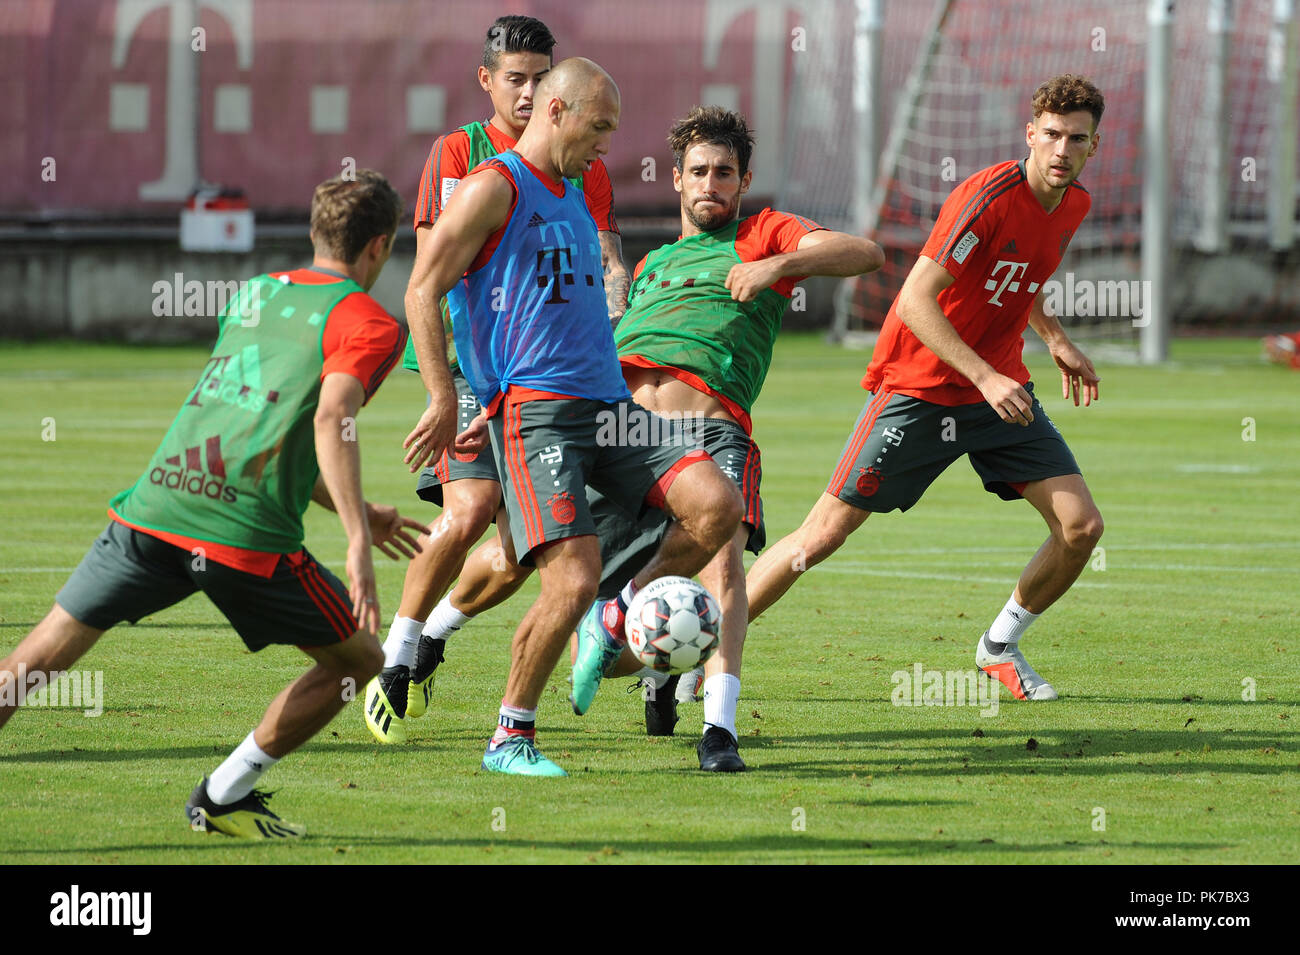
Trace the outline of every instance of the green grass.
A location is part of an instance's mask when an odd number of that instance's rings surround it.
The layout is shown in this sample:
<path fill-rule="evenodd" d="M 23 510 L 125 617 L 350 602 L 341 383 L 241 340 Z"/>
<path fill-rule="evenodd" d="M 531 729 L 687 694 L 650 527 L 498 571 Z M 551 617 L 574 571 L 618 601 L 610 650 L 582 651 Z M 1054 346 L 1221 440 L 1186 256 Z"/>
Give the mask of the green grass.
<path fill-rule="evenodd" d="M 965 461 L 951 468 L 908 515 L 879 515 L 750 629 L 739 724 L 749 774 L 717 778 L 695 769 L 700 707 L 685 707 L 677 738 L 645 739 L 639 698 L 614 681 L 584 719 L 565 705 L 567 663 L 551 679 L 540 714 L 542 748 L 573 773 L 568 780 L 517 780 L 477 771 L 506 675 L 509 636 L 536 589 L 530 588 L 453 639 L 429 715 L 412 723 L 409 744 L 385 749 L 370 741 L 357 704 L 265 777 L 284 816 L 310 826 L 301 845 L 249 845 L 187 831 L 181 809 L 190 788 L 246 734 L 276 691 L 303 669 L 303 656 L 285 647 L 251 655 L 202 596 L 107 636 L 77 667 L 105 672 L 105 713 L 94 719 L 70 709 L 24 709 L 0 734 L 0 857 L 19 863 L 802 862 L 1269 863 L 1300 861 L 1299 620 L 1296 474 L 1300 471 L 1299 376 L 1260 363 L 1255 341 L 1176 342 L 1173 363 L 1156 369 L 1101 362 L 1103 401 L 1087 410 L 1061 402 L 1045 355 L 1030 356 L 1045 405 L 1072 445 L 1108 524 L 1102 548 L 1075 588 L 1026 635 L 1029 657 L 1063 694 L 1053 705 L 1019 705 L 1003 697 L 996 717 L 972 707 L 893 707 L 894 671 L 971 669 L 974 644 L 1044 535 L 1033 509 L 985 495 Z M 7 344 L 0 354 L 0 594 L 0 655 L 24 636 L 105 523 L 107 497 L 133 482 L 203 362 L 198 349 Z M 756 415 L 770 540 L 791 531 L 823 488 L 864 397 L 856 384 L 867 356 L 795 336 L 783 339 Z M 423 404 L 415 377 L 398 371 L 359 419 L 368 495 L 429 517 L 401 463 L 400 442 Z M 317 510 L 308 518 L 308 546 L 339 571 L 345 546 L 333 516 Z M 389 616 L 400 592 L 402 565 L 382 562 L 380 601 Z M 1258 698 L 1242 700 L 1248 677 Z"/>

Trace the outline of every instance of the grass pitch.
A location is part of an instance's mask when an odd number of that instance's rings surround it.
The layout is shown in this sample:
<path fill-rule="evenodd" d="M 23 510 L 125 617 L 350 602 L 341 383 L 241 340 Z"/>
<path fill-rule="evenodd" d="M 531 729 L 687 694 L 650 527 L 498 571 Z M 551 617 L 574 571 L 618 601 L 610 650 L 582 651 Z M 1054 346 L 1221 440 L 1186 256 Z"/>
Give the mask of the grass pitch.
<path fill-rule="evenodd" d="M 535 588 L 471 625 L 451 642 L 431 709 L 399 748 L 374 744 L 354 702 L 326 731 L 266 776 L 280 814 L 310 827 L 300 845 L 250 844 L 188 831 L 181 808 L 194 783 L 223 759 L 307 659 L 289 647 L 251 655 L 201 595 L 143 622 L 111 631 L 76 669 L 103 672 L 103 715 L 90 719 L 74 708 L 25 708 L 0 734 L 0 857 L 15 863 L 832 862 L 1243 863 L 1300 861 L 1300 707 L 1296 474 L 1300 472 L 1299 375 L 1260 363 L 1255 341 L 1178 341 L 1167 367 L 1143 368 L 1101 361 L 1102 402 L 1087 410 L 1062 402 L 1046 355 L 1029 356 L 1042 401 L 1074 449 L 1108 525 L 1100 549 L 1074 589 L 1027 633 L 1027 656 L 1061 693 L 1060 702 L 1022 705 L 1002 696 L 995 716 L 973 705 L 894 706 L 899 673 L 972 670 L 975 640 L 1001 606 L 1045 530 L 1030 506 L 988 496 L 965 461 L 952 466 L 908 515 L 878 515 L 750 629 L 738 728 L 750 773 L 717 778 L 695 769 L 701 707 L 685 706 L 676 738 L 644 738 L 640 699 L 612 680 L 583 719 L 565 704 L 567 662 L 553 676 L 539 715 L 540 745 L 573 774 L 566 781 L 501 778 L 477 770 L 505 680 L 509 637 Z M 32 627 L 104 524 L 107 498 L 134 481 L 202 366 L 204 350 L 62 345 L 7 345 L 0 355 L 0 521 L 0 656 Z M 793 335 L 782 339 L 756 418 L 769 539 L 788 533 L 822 490 L 865 395 L 856 385 L 868 356 Z M 367 495 L 432 519 L 401 464 L 400 443 L 423 404 L 416 376 L 397 370 L 359 420 Z M 308 519 L 308 547 L 339 573 L 345 542 L 333 516 L 316 508 Z M 405 567 L 377 558 L 382 608 L 391 617 Z"/>

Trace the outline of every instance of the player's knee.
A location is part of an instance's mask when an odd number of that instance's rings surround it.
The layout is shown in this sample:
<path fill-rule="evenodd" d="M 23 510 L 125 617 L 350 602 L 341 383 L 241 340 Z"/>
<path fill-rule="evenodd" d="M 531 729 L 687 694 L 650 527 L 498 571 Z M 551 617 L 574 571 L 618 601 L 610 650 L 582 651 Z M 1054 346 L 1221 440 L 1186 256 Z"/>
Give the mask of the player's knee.
<path fill-rule="evenodd" d="M 1083 530 L 1084 539 L 1089 548 L 1094 547 L 1099 541 L 1104 531 L 1104 522 L 1099 512 L 1094 509 L 1085 522 Z"/>
<path fill-rule="evenodd" d="M 519 586 L 532 572 L 531 568 L 524 567 L 516 563 L 503 562 L 493 569 L 498 576 L 500 581 L 503 585 Z"/>
<path fill-rule="evenodd" d="M 567 606 L 567 612 L 581 615 L 596 600 L 599 583 L 598 578 L 594 577 L 587 579 L 575 580 L 573 583 L 572 594 Z"/>
<path fill-rule="evenodd" d="M 714 503 L 703 511 L 705 533 L 711 542 L 715 542 L 718 547 L 730 540 L 738 528 L 744 513 L 743 501 L 739 491 L 732 482 L 726 481 L 727 491 L 719 495 Z"/>
<path fill-rule="evenodd" d="M 807 527 L 803 536 L 802 547 L 810 566 L 826 559 L 838 550 L 846 541 L 852 529 L 833 521 L 823 521 Z"/>
<path fill-rule="evenodd" d="M 1069 522 L 1062 525 L 1062 538 L 1067 548 L 1084 553 L 1090 553 L 1099 541 L 1104 530 L 1104 523 L 1100 514 L 1095 508 L 1091 511 L 1077 516 Z"/>
<path fill-rule="evenodd" d="M 443 516 L 447 530 L 459 544 L 466 548 L 470 547 L 479 539 L 490 524 L 495 514 L 495 503 L 486 503 L 477 499 L 469 499 L 445 510 Z"/>
<path fill-rule="evenodd" d="M 354 681 L 358 684 L 364 684 L 381 671 L 384 661 L 384 654 L 377 639 L 372 635 L 363 631 L 358 631 L 344 643 L 336 644 L 325 653 L 316 657 L 318 665 L 332 671 L 341 679 Z"/>

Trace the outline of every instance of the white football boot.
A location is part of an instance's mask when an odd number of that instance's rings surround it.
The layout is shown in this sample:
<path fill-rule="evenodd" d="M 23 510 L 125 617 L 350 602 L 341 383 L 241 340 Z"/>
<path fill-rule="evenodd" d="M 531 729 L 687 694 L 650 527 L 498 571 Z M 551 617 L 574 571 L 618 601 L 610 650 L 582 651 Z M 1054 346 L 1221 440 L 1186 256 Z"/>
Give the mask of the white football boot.
<path fill-rule="evenodd" d="M 1028 664 L 1017 643 L 1007 644 L 1003 652 L 995 655 L 987 645 L 987 630 L 977 643 L 976 658 L 977 666 L 989 676 L 998 680 L 1008 688 L 1016 699 L 1034 701 L 1048 701 L 1057 699 L 1058 695 L 1052 686 L 1046 681 Z"/>

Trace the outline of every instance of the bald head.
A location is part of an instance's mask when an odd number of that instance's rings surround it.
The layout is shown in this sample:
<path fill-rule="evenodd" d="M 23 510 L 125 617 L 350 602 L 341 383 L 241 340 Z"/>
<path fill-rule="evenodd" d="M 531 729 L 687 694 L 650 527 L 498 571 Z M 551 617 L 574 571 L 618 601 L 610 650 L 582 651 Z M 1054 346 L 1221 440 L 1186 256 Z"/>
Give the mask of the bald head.
<path fill-rule="evenodd" d="M 582 57 L 572 57 L 555 64 L 538 85 L 535 100 L 544 105 L 553 98 L 561 100 L 567 108 L 580 112 L 586 111 L 593 102 L 609 96 L 614 104 L 619 104 L 619 90 L 607 72 L 592 60 Z"/>
<path fill-rule="evenodd" d="M 567 59 L 556 64 L 539 82 L 533 100 L 533 115 L 515 147 L 520 154 L 547 173 L 572 179 L 582 176 L 609 150 L 612 134 L 618 127 L 620 115 L 620 98 L 618 89 L 607 72 L 591 60 L 579 57 Z"/>

